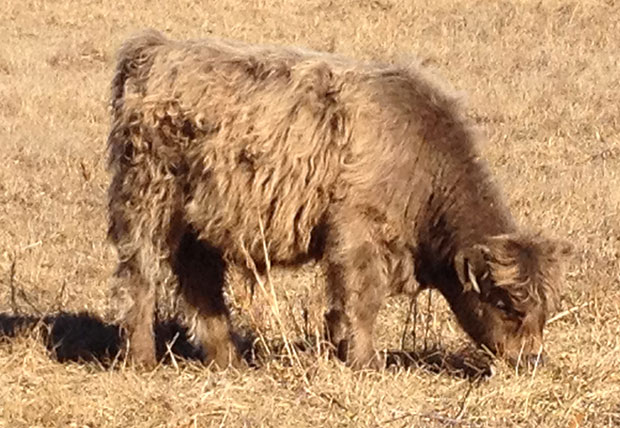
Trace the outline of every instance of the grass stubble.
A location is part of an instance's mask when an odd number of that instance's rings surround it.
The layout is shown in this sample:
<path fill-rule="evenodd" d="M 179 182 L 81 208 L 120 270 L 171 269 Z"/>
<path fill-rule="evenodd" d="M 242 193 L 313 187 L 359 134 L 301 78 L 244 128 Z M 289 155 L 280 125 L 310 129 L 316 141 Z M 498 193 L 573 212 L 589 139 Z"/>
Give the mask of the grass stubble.
<path fill-rule="evenodd" d="M 564 427 L 620 425 L 620 99 L 620 4 L 613 1 L 546 1 L 494 2 L 451 0 L 409 2 L 404 0 L 215 1 L 209 2 L 142 0 L 128 3 L 57 0 L 4 0 L 0 13 L 0 231 L 0 427 L 313 426 L 533 426 Z M 560 311 L 548 325 L 546 335 L 549 363 L 533 372 L 518 373 L 499 362 L 494 376 L 484 381 L 451 369 L 451 361 L 471 354 L 471 348 L 439 294 L 421 293 L 413 312 L 417 315 L 402 335 L 411 303 L 402 297 L 390 300 L 380 315 L 376 336 L 380 349 L 408 349 L 425 358 L 379 372 L 354 372 L 328 356 L 320 341 L 320 318 L 323 308 L 322 278 L 312 265 L 297 271 L 272 269 L 256 283 L 253 297 L 246 284 L 233 274 L 230 294 L 237 323 L 253 330 L 262 353 L 259 368 L 214 372 L 163 347 L 168 358 L 152 372 L 139 371 L 117 359 L 105 363 L 61 355 L 71 343 L 54 340 L 54 319 L 36 321 L 37 317 L 85 311 L 105 321 L 108 314 L 108 281 L 115 259 L 105 240 L 107 97 L 115 50 L 127 35 L 146 26 L 161 29 L 174 38 L 193 38 L 212 34 L 259 43 L 293 44 L 364 58 L 406 62 L 413 54 L 468 94 L 469 113 L 488 138 L 483 150 L 519 221 L 572 241 L 577 251 L 570 264 Z M 92 350 L 105 323 L 97 320 L 80 325 L 94 337 L 76 345 Z"/>

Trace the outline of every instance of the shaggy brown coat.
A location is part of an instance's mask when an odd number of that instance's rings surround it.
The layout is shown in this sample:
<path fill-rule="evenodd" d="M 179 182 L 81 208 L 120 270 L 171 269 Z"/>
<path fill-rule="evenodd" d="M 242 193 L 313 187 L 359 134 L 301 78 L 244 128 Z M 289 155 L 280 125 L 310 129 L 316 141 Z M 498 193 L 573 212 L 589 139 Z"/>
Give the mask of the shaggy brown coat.
<path fill-rule="evenodd" d="M 510 357 L 538 352 L 542 341 L 542 328 L 558 294 L 561 278 L 560 260 L 567 247 L 533 234 L 519 232 L 476 149 L 476 136 L 462 114 L 458 100 L 418 66 L 363 63 L 333 55 L 288 48 L 255 46 L 217 39 L 183 42 L 170 41 L 152 30 L 128 39 L 120 50 L 112 90 L 112 126 L 109 138 L 109 164 L 113 177 L 109 190 L 109 235 L 119 253 L 115 291 L 125 297 L 124 323 L 129 333 L 131 355 L 140 362 L 154 362 L 152 330 L 155 304 L 162 294 L 172 294 L 192 317 L 192 330 L 216 364 L 225 365 L 237 358 L 230 336 L 229 316 L 222 295 L 226 264 L 264 264 L 263 241 L 272 263 L 296 264 L 315 256 L 326 262 L 330 310 L 326 317 L 330 338 L 355 367 L 377 362 L 372 341 L 374 320 L 386 294 L 413 293 L 420 287 L 435 287 L 445 296 L 463 328 L 477 342 Z"/>

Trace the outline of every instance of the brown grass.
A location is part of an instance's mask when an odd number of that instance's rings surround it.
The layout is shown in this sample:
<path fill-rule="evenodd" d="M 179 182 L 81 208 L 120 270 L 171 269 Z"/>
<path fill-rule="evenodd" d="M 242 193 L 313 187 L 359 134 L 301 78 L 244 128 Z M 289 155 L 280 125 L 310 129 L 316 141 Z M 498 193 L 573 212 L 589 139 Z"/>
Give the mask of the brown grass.
<path fill-rule="evenodd" d="M 4 0 L 0 13 L 0 296 L 0 427 L 39 426 L 353 426 L 617 426 L 620 422 L 620 111 L 620 4 L 610 1 L 561 2 L 557 0 L 508 2 L 424 1 L 228 1 L 208 2 L 138 0 L 130 3 L 76 1 Z M 467 341 L 438 294 L 419 296 L 416 341 L 408 334 L 404 348 L 423 354 L 424 348 L 439 350 L 435 357 L 417 358 L 413 367 L 357 373 L 315 351 L 295 351 L 291 362 L 286 350 L 276 351 L 282 337 L 294 342 L 312 338 L 321 309 L 321 279 L 311 267 L 301 272 L 272 271 L 282 329 L 275 314 L 269 281 L 265 283 L 265 297 L 258 285 L 252 303 L 244 286 L 235 282 L 235 306 L 247 308 L 236 320 L 257 330 L 270 348 L 258 369 L 217 373 L 176 355 L 152 372 L 140 372 L 122 362 L 63 362 L 81 350 L 98 350 L 95 342 L 106 326 L 93 320 L 90 325 L 69 319 L 64 327 L 86 334 L 69 336 L 62 344 L 49 328 L 12 336 L 7 315 L 87 311 L 106 320 L 108 279 L 115 262 L 105 240 L 105 141 L 109 122 L 106 105 L 115 49 L 131 31 L 153 26 L 178 39 L 213 34 L 250 41 L 294 44 L 366 58 L 404 59 L 415 54 L 469 94 L 470 113 L 490 139 L 484 150 L 518 220 L 573 240 L 577 251 L 570 268 L 559 317 L 546 330 L 548 365 L 523 375 L 501 365 L 496 376 L 483 383 L 454 370 L 452 362 L 469 353 Z M 398 349 L 409 302 L 391 299 L 380 317 L 378 344 L 384 349 Z M 56 326 L 54 319 L 40 325 Z"/>

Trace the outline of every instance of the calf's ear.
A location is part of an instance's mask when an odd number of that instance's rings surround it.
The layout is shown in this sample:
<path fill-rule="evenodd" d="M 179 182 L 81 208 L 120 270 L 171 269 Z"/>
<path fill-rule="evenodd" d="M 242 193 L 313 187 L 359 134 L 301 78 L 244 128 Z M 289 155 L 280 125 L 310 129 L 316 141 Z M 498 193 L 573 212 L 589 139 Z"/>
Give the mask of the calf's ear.
<path fill-rule="evenodd" d="M 483 245 L 478 244 L 469 248 L 458 251 L 454 259 L 454 267 L 465 292 L 472 290 L 480 294 L 482 292 L 480 284 L 484 280 L 489 276 L 489 271 L 487 259 L 490 252 L 489 248 Z"/>

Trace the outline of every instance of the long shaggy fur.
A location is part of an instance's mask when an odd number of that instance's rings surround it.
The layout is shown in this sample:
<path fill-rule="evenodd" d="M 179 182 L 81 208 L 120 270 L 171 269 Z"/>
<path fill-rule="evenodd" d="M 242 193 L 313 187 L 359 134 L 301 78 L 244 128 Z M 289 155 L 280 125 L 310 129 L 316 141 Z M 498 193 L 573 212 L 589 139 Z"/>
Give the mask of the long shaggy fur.
<path fill-rule="evenodd" d="M 498 247 L 492 237 L 509 236 L 533 255 L 530 259 L 508 250 L 489 261 L 487 268 L 501 277 L 501 286 L 518 302 L 536 301 L 545 315 L 550 309 L 560 278 L 550 241 L 531 235 L 519 233 L 476 148 L 477 137 L 463 116 L 458 98 L 418 66 L 362 63 L 342 57 L 290 48 L 256 46 L 217 39 L 182 42 L 171 41 L 154 31 L 147 31 L 127 40 L 119 52 L 116 72 L 112 84 L 112 126 L 108 142 L 109 166 L 113 177 L 109 192 L 109 235 L 119 252 L 116 290 L 126 304 L 123 316 L 133 339 L 139 342 L 149 335 L 144 325 L 152 321 L 150 303 L 170 301 L 172 313 L 180 300 L 186 305 L 185 311 L 202 321 L 202 333 L 197 333 L 212 351 L 227 341 L 225 332 L 211 334 L 205 326 L 223 331 L 229 319 L 219 290 L 227 263 L 263 265 L 263 236 L 272 263 L 296 264 L 314 256 L 326 262 L 331 310 L 327 317 L 332 341 L 348 341 L 345 331 L 352 331 L 352 362 L 364 365 L 372 358 L 372 323 L 385 294 L 414 291 L 418 286 L 438 288 L 448 299 L 465 329 L 477 340 L 484 343 L 476 329 L 494 329 L 478 316 L 483 298 L 467 294 L 452 264 L 456 254 L 477 244 Z M 197 260 L 188 239 L 207 245 L 206 261 Z"/>

